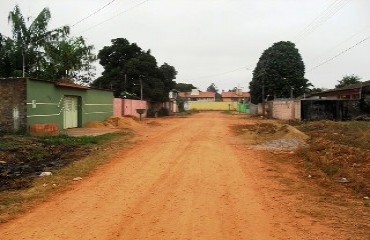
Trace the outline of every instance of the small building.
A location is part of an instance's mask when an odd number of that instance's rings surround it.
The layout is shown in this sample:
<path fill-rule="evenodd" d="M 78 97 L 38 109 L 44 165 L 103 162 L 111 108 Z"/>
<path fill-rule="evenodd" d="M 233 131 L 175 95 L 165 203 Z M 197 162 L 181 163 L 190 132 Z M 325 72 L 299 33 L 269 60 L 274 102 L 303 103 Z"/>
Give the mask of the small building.
<path fill-rule="evenodd" d="M 25 130 L 32 124 L 55 124 L 60 130 L 70 128 L 81 127 L 86 123 L 90 121 L 101 121 L 108 117 L 113 115 L 113 94 L 111 91 L 101 90 L 75 84 L 57 82 L 41 80 L 30 78 L 5 78 L 0 80 L 0 132 L 11 132 Z"/>
<path fill-rule="evenodd" d="M 365 95 L 370 95 L 370 81 L 364 81 L 366 82 L 362 82 L 345 86 L 340 88 L 332 89 L 317 93 L 313 94 L 313 96 L 318 96 L 319 98 L 334 99 L 360 99 L 365 97 Z"/>
<path fill-rule="evenodd" d="M 213 92 L 202 92 L 197 89 L 192 89 L 192 91 L 190 92 L 179 92 L 177 96 L 185 101 L 199 101 L 210 102 L 214 102 L 216 94 Z"/>
<path fill-rule="evenodd" d="M 242 92 L 241 89 L 237 89 L 234 91 L 224 92 L 224 91 L 221 93 L 222 101 L 231 102 L 239 102 L 243 101 L 245 102 L 249 102 L 250 98 L 250 93 L 248 92 Z"/>

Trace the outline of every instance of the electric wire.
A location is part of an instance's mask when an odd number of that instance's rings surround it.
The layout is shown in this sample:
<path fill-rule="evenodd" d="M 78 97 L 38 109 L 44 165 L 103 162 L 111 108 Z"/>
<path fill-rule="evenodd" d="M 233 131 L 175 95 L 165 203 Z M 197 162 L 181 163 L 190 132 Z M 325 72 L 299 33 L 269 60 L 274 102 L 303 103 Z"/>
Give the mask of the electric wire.
<path fill-rule="evenodd" d="M 80 33 L 78 34 L 83 33 L 90 30 L 103 24 L 115 18 L 124 13 L 126 13 L 140 6 L 149 1 L 151 0 L 145 0 L 133 6 L 132 7 L 120 12 L 112 17 L 111 17 L 96 24 L 80 32 Z"/>
<path fill-rule="evenodd" d="M 335 49 L 336 49 L 340 46 L 341 46 L 345 43 L 346 43 L 355 37 L 364 32 L 370 28 L 370 25 L 367 25 L 367 26 L 363 28 L 359 31 L 351 35 L 351 36 L 340 42 L 333 47 L 326 51 L 318 57 L 317 57 L 313 60 L 310 61 L 312 62 L 316 62 L 326 56 Z"/>
<path fill-rule="evenodd" d="M 351 0 L 335 0 L 320 14 L 309 24 L 295 37 L 295 41 L 298 42 L 302 41 L 306 37 L 315 31 L 322 25 L 332 17 L 344 7 Z"/>
<path fill-rule="evenodd" d="M 346 53 L 350 50 L 360 45 L 370 39 L 370 36 L 367 36 L 367 37 L 363 39 L 355 44 L 344 50 L 332 57 L 317 65 L 309 69 L 308 72 L 310 72 L 318 68 L 323 65 L 328 63 L 332 61 L 338 57 Z"/>
<path fill-rule="evenodd" d="M 235 72 L 242 70 L 250 70 L 250 68 L 246 66 L 242 66 L 244 67 L 240 67 L 229 71 L 218 73 L 215 74 L 202 76 L 189 79 L 190 80 L 196 80 L 201 79 L 214 77 L 218 76 L 225 75 Z"/>
<path fill-rule="evenodd" d="M 94 12 L 84 18 L 83 18 L 72 25 L 70 26 L 73 27 L 84 21 L 89 18 L 101 11 L 105 8 L 107 7 L 115 1 L 117 0 L 112 0 L 106 4 L 102 7 L 98 9 Z"/>

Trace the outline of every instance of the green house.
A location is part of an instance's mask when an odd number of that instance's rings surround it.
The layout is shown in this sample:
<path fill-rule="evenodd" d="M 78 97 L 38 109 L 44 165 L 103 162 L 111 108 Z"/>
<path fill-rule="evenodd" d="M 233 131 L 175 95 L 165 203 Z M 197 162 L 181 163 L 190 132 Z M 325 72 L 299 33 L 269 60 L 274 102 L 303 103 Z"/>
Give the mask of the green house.
<path fill-rule="evenodd" d="M 113 93 L 109 91 L 92 88 L 75 84 L 47 81 L 29 78 L 8 78 L 0 80 L 0 132 L 12 132 L 27 129 L 31 124 L 44 123 L 56 124 L 60 130 L 70 128 L 81 127 L 86 123 L 90 121 L 101 121 L 108 117 L 113 115 Z"/>

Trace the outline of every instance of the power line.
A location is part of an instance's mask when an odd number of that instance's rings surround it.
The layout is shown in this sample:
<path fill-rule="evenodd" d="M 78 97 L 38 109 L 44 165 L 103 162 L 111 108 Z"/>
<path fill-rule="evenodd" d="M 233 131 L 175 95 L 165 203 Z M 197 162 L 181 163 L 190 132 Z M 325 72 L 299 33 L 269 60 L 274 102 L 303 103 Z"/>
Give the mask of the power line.
<path fill-rule="evenodd" d="M 106 4 L 102 7 L 97 10 L 86 17 L 81 19 L 71 26 L 72 27 L 73 27 L 85 20 L 96 14 L 111 4 L 115 1 L 117 0 L 112 0 Z"/>
<path fill-rule="evenodd" d="M 192 80 L 194 80 L 208 78 L 224 75 L 232 73 L 238 71 L 242 70 L 244 69 L 249 70 L 251 69 L 245 66 L 244 67 L 240 67 L 233 70 L 228 71 L 215 74 L 202 76 L 194 78 L 189 79 Z"/>
<path fill-rule="evenodd" d="M 370 25 L 367 25 L 367 26 L 363 28 L 359 31 L 353 34 L 349 37 L 337 44 L 333 47 L 326 51 L 318 57 L 317 57 L 313 60 L 311 61 L 314 62 L 315 62 L 320 59 L 327 55 L 332 51 L 345 43 L 346 43 L 353 38 L 369 29 L 370 27 Z"/>
<path fill-rule="evenodd" d="M 308 70 L 310 71 L 307 72 L 310 72 L 327 63 L 348 52 L 350 50 L 361 44 L 370 39 L 370 36 L 367 36 L 367 37 L 358 42 L 350 47 L 342 51 L 336 55 L 329 59 L 328 59 L 325 61 L 315 66 Z"/>
<path fill-rule="evenodd" d="M 122 14 L 130 11 L 136 8 L 149 1 L 150 0 L 147 0 L 143 1 L 121 12 L 120 12 L 112 17 L 109 18 L 101 22 L 94 25 L 93 26 L 82 31 L 79 33 L 83 33 L 90 30 L 107 22 L 113 19 Z"/>
<path fill-rule="evenodd" d="M 295 37 L 296 41 L 297 42 L 301 41 L 307 36 L 313 32 L 333 16 L 347 4 L 350 0 L 335 0 L 321 13 L 309 24 Z"/>

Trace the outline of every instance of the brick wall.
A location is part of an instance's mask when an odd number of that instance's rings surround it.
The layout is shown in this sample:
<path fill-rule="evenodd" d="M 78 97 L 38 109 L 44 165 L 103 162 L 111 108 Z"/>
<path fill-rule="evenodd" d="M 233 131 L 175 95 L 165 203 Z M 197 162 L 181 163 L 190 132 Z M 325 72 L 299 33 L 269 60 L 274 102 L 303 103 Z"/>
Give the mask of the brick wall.
<path fill-rule="evenodd" d="M 26 79 L 22 78 L 11 78 L 7 79 L 0 79 L 0 132 L 13 132 L 23 130 L 25 129 L 27 124 L 26 97 L 27 92 L 26 89 Z"/>

